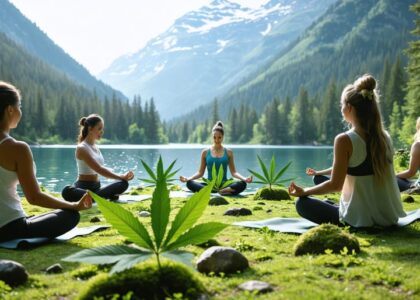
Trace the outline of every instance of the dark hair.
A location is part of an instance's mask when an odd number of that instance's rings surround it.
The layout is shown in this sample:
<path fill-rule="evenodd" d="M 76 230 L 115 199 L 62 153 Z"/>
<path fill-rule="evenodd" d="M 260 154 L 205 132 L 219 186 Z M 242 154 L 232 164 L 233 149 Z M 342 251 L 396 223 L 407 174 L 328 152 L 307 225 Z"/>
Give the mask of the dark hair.
<path fill-rule="evenodd" d="M 2 81 L 0 81 L 0 122 L 3 121 L 4 113 L 6 109 L 9 105 L 13 106 L 17 104 L 19 101 L 21 97 L 20 92 L 16 87 L 9 83 Z"/>
<path fill-rule="evenodd" d="M 342 93 L 342 103 L 344 104 L 353 106 L 355 110 L 355 114 L 358 122 L 361 127 L 367 135 L 367 146 L 370 152 L 375 177 L 381 181 L 381 180 L 388 169 L 387 164 L 392 162 L 392 152 L 386 137 L 386 133 L 382 123 L 382 119 L 379 107 L 379 96 L 376 87 L 376 80 L 371 74 L 365 74 L 357 79 L 354 83 L 346 86 Z"/>
<path fill-rule="evenodd" d="M 79 143 L 83 141 L 86 137 L 87 136 L 89 127 L 93 128 L 94 127 L 100 122 L 103 122 L 103 118 L 100 115 L 96 114 L 90 114 L 90 115 L 86 117 L 82 117 L 79 122 L 80 128 L 80 130 L 78 138 Z"/>
<path fill-rule="evenodd" d="M 213 127 L 212 130 L 213 134 L 216 131 L 220 132 L 223 136 L 224 134 L 224 125 L 223 125 L 222 121 L 217 121 Z"/>

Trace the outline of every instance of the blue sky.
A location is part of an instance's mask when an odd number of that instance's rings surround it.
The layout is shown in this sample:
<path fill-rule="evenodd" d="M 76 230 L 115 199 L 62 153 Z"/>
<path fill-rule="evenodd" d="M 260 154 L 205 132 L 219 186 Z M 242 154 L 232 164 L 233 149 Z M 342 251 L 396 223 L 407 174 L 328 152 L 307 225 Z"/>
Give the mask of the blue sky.
<path fill-rule="evenodd" d="M 195 10 L 206 4 L 212 0 L 35 0 L 10 0 L 19 10 L 42 30 L 58 45 L 95 75 L 109 66 L 113 60 L 124 54 L 135 52 L 143 47 L 150 39 L 163 32 L 172 25 L 175 20 L 191 10 Z M 246 6 L 257 7 L 268 0 L 231 0 Z"/>

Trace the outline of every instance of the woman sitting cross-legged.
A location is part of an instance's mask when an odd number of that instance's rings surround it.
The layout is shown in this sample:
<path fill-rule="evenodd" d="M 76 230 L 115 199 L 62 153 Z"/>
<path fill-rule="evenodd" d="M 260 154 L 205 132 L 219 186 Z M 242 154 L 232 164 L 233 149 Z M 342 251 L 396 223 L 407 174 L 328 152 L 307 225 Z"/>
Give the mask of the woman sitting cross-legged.
<path fill-rule="evenodd" d="M 40 237 L 53 238 L 63 234 L 74 228 L 78 224 L 80 216 L 78 211 L 90 208 L 92 204 L 92 200 L 88 194 L 84 193 L 73 203 L 68 202 L 51 196 L 41 191 L 35 176 L 35 167 L 31 150 L 26 143 L 16 140 L 9 135 L 10 131 L 17 127 L 22 116 L 20 92 L 11 84 L 0 81 L 0 242 L 23 238 L 31 238 Z M 56 210 L 39 215 L 28 217 L 23 210 L 17 188 L 18 182 L 29 204 Z"/>
<path fill-rule="evenodd" d="M 83 117 L 80 121 L 80 128 L 79 143 L 77 146 L 75 154 L 78 170 L 78 178 L 73 186 L 66 186 L 62 191 L 62 197 L 68 201 L 75 201 L 88 190 L 92 191 L 104 198 L 112 200 L 117 200 L 120 194 L 127 190 L 128 186 L 128 182 L 134 178 L 134 173 L 130 171 L 124 174 L 117 174 L 104 166 L 104 159 L 100 150 L 96 145 L 96 141 L 100 139 L 104 131 L 104 120 L 98 115 L 92 114 L 87 117 Z M 102 188 L 99 179 L 99 175 L 116 180 L 116 181 Z"/>
<path fill-rule="evenodd" d="M 336 136 L 334 143 L 334 159 L 330 178 L 315 186 L 308 188 L 303 188 L 292 182 L 289 187 L 289 194 L 299 197 L 296 203 L 296 211 L 303 217 L 316 223 L 346 224 L 355 227 L 388 226 L 397 224 L 399 217 L 405 216 L 402 205 L 393 167 L 393 151 L 390 137 L 383 128 L 378 103 L 378 95 L 376 91 L 376 80 L 370 75 L 364 75 L 351 84 L 344 88 L 341 98 L 341 111 L 345 121 L 349 123 L 351 129 Z M 341 191 L 340 203 L 337 205 L 311 197 L 310 195 L 331 193 L 332 192 Z"/>
<path fill-rule="evenodd" d="M 416 133 L 414 137 L 414 141 L 411 147 L 410 154 L 409 168 L 397 174 L 397 178 L 398 184 L 400 191 L 405 191 L 416 186 L 420 187 L 420 177 L 415 181 L 409 179 L 415 176 L 420 169 L 420 116 L 416 123 Z"/>
<path fill-rule="evenodd" d="M 218 192 L 221 194 L 230 195 L 236 195 L 245 190 L 247 183 L 252 183 L 252 177 L 244 177 L 236 171 L 234 162 L 233 151 L 224 147 L 222 144 L 224 136 L 224 129 L 222 121 L 218 121 L 214 126 L 212 130 L 213 134 L 213 145 L 208 149 L 204 149 L 201 154 L 201 163 L 198 172 L 190 177 L 180 176 L 180 182 L 187 182 L 187 187 L 193 192 L 197 192 L 205 186 L 208 185 L 204 182 L 198 182 L 194 180 L 200 178 L 204 175 L 206 167 L 208 172 L 208 180 L 212 180 L 212 170 L 213 164 L 215 164 L 217 175 L 222 165 L 224 171 L 223 178 L 223 182 L 227 181 L 227 170 L 228 166 L 233 177 L 241 180 L 232 183 Z"/>

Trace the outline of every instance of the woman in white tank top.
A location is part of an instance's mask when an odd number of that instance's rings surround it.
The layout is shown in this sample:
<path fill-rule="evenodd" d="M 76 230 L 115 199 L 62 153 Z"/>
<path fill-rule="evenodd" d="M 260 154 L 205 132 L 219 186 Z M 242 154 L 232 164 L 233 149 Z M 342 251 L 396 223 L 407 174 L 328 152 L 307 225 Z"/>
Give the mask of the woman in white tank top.
<path fill-rule="evenodd" d="M 133 172 L 129 171 L 124 174 L 116 174 L 110 169 L 104 166 L 104 159 L 100 150 L 96 145 L 96 141 L 102 137 L 104 130 L 104 121 L 98 114 L 92 114 L 87 117 L 82 117 L 79 123 L 80 127 L 79 142 L 75 153 L 78 170 L 78 177 L 73 186 L 68 185 L 63 189 L 62 194 L 63 198 L 70 202 L 75 201 L 88 190 L 92 191 L 104 198 L 112 200 L 117 200 L 119 195 L 128 189 L 128 182 L 134 178 Z M 99 179 L 100 175 L 117 181 L 102 187 Z"/>
<path fill-rule="evenodd" d="M 88 194 L 83 194 L 73 203 L 55 198 L 41 191 L 35 176 L 34 165 L 31 150 L 26 143 L 13 139 L 9 134 L 11 130 L 17 127 L 22 116 L 20 92 L 13 85 L 0 81 L 0 242 L 22 238 L 44 237 L 53 238 L 65 233 L 77 225 L 80 218 L 78 211 L 90 208 L 92 204 L 92 200 Z M 27 217 L 21 205 L 21 200 L 16 191 L 18 182 L 19 183 L 27 200 L 30 204 L 57 210 L 33 217 Z"/>
<path fill-rule="evenodd" d="M 376 81 L 372 76 L 367 74 L 359 78 L 353 83 L 344 88 L 341 98 L 341 110 L 344 120 L 349 123 L 351 129 L 336 136 L 334 143 L 334 159 L 332 168 L 319 172 L 308 168 L 307 173 L 314 175 L 332 175 L 313 187 L 303 188 L 292 182 L 289 187 L 289 194 L 299 197 L 296 203 L 297 212 L 303 217 L 317 223 L 347 224 L 354 227 L 387 226 L 394 225 L 398 222 L 398 218 L 405 216 L 402 205 L 393 167 L 393 154 L 391 140 L 383 128 L 378 103 L 378 95 L 376 91 Z M 330 201 L 323 201 L 309 196 L 329 193 L 341 191 L 340 203 L 337 205 Z"/>

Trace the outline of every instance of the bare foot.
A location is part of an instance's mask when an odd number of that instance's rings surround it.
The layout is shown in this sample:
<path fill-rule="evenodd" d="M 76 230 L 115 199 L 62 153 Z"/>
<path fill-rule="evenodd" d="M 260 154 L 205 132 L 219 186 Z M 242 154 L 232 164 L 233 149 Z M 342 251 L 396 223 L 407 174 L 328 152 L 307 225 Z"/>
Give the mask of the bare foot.
<path fill-rule="evenodd" d="M 226 188 L 225 188 L 219 191 L 219 194 L 224 195 L 228 195 L 233 193 L 234 191 L 232 188 L 228 187 Z"/>

